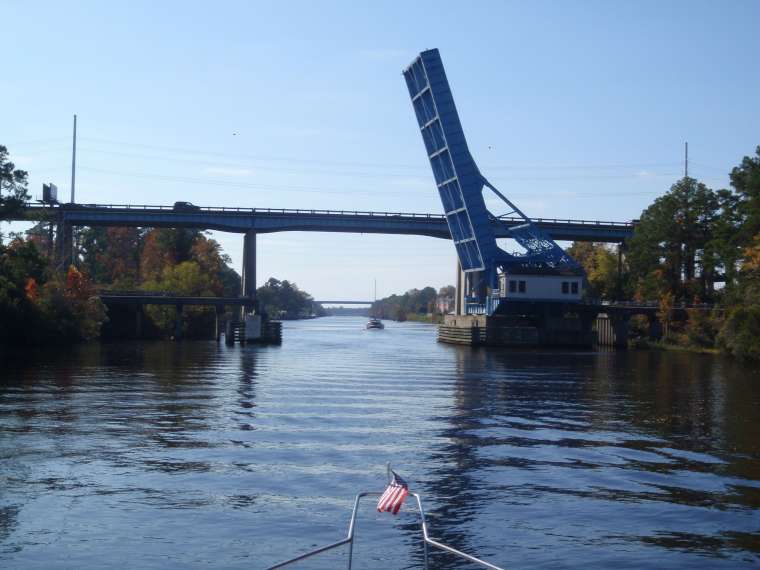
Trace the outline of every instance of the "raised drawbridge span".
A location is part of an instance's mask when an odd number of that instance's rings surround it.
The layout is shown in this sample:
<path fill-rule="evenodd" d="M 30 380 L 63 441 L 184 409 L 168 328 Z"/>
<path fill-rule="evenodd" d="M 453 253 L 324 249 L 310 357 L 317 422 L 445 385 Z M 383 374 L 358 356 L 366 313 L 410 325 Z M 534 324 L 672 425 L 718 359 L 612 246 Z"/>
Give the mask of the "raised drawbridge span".
<path fill-rule="evenodd" d="M 533 221 L 483 176 L 470 153 L 439 51 L 433 49 L 422 52 L 403 73 L 457 255 L 465 280 L 466 305 L 476 312 L 493 313 L 508 296 L 501 284 L 510 275 L 519 275 L 524 278 L 509 281 L 521 286 L 510 292 L 528 294 L 528 276 L 543 277 L 540 287 L 549 292 L 547 280 L 557 276 L 583 276 L 583 269 L 552 238 L 550 234 Z M 507 208 L 507 212 L 500 217 L 487 210 L 483 194 L 485 187 L 493 192 Z M 511 238 L 525 250 L 521 253 L 508 252 L 498 246 L 497 237 Z M 493 222 L 509 215 L 518 221 L 506 228 L 506 236 L 497 236 Z M 539 286 L 539 279 L 533 278 L 534 284 Z M 575 288 L 578 294 L 578 281 L 574 280 Z"/>

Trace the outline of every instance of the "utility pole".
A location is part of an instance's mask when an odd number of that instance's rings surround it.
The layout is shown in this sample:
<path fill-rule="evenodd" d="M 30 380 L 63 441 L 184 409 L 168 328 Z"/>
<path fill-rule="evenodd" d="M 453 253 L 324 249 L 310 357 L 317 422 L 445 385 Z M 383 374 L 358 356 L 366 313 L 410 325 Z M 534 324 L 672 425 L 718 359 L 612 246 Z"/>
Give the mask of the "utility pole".
<path fill-rule="evenodd" d="M 71 188 L 70 203 L 75 204 L 75 181 L 76 159 L 76 139 L 77 117 L 75 113 L 73 123 L 72 157 Z M 71 226 L 69 231 L 71 238 L 71 245 L 70 243 L 71 251 L 71 263 L 76 264 L 76 249 L 75 236 L 73 226 Z"/>
<path fill-rule="evenodd" d="M 75 202 L 75 180 L 76 158 L 76 140 L 77 118 L 75 113 L 73 120 L 73 134 L 72 157 L 71 184 L 71 193 L 70 202 L 73 203 Z"/>
<path fill-rule="evenodd" d="M 688 142 L 685 142 L 685 152 L 684 173 L 684 177 L 688 179 Z"/>

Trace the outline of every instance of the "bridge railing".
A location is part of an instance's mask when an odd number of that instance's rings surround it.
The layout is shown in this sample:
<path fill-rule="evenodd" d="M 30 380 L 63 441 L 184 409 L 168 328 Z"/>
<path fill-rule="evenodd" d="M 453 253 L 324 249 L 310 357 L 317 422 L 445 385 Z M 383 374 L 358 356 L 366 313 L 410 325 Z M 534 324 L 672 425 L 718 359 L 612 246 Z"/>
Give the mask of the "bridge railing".
<path fill-rule="evenodd" d="M 601 301 L 601 306 L 606 306 L 628 308 L 660 308 L 660 301 Z M 671 307 L 675 309 L 711 309 L 716 307 L 716 305 L 711 303 L 693 303 L 675 302 Z"/>
<path fill-rule="evenodd" d="M 121 297 L 134 296 L 139 296 L 146 297 L 144 296 L 159 297 L 174 297 L 179 295 L 176 292 L 162 291 L 132 290 L 117 290 L 102 288 L 95 288 L 100 296 L 117 296 Z"/>
<path fill-rule="evenodd" d="M 168 205 L 126 204 L 75 204 L 74 208 L 85 208 L 119 210 L 160 211 L 190 214 L 195 213 L 228 213 L 251 214 L 280 214 L 346 216 L 358 216 L 384 218 L 406 218 L 441 221 L 446 217 L 442 214 L 403 212 L 383 212 L 348 210 L 309 209 L 266 208 L 214 207 L 178 208 Z M 541 224 L 568 224 L 586 226 L 608 226 L 624 228 L 629 228 L 633 226 L 632 222 L 551 218 L 532 218 L 533 222 Z M 522 218 L 511 216 L 501 216 L 493 219 L 508 223 L 524 223 Z M 63 209 L 72 208 L 72 205 L 63 205 Z"/>
<path fill-rule="evenodd" d="M 151 211 L 155 210 L 187 214 L 198 213 L 218 213 L 265 214 L 296 214 L 365 216 L 370 217 L 399 217 L 442 220 L 446 217 L 441 214 L 402 212 L 383 212 L 348 210 L 309 209 L 265 208 L 215 207 L 177 208 L 173 206 L 163 205 L 135 204 L 76 204 L 75 207 L 83 208 L 125 210 Z M 67 203 L 64 208 L 72 208 Z"/>

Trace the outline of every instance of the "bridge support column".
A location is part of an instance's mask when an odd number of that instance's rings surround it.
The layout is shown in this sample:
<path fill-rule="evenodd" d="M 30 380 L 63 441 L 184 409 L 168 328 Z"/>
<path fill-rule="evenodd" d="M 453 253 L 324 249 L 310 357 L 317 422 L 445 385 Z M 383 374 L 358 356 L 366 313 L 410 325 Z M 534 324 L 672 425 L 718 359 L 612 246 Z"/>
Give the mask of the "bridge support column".
<path fill-rule="evenodd" d="M 456 267 L 455 292 L 455 315 L 459 316 L 464 314 L 464 274 L 461 268 L 461 263 L 457 257 Z"/>
<path fill-rule="evenodd" d="M 220 315 L 224 314 L 226 308 L 222 305 L 216 305 L 215 308 L 214 333 L 216 342 L 220 342 L 221 331 L 220 326 Z"/>
<path fill-rule="evenodd" d="M 182 336 L 182 324 L 183 308 L 183 304 L 179 303 L 176 306 L 175 329 L 174 340 L 181 340 Z"/>
<path fill-rule="evenodd" d="M 649 340 L 654 341 L 658 341 L 662 340 L 663 334 L 663 327 L 657 316 L 653 314 L 647 315 L 648 321 L 648 336 Z"/>
<path fill-rule="evenodd" d="M 612 318 L 612 323 L 614 334 L 614 347 L 620 349 L 627 349 L 628 345 L 629 327 L 629 323 L 630 317 L 627 315 L 614 315 Z"/>
<path fill-rule="evenodd" d="M 623 243 L 618 243 L 617 248 L 617 270 L 616 297 L 619 301 L 623 299 L 623 274 L 622 267 Z"/>
<path fill-rule="evenodd" d="M 56 231 L 56 266 L 65 274 L 72 263 L 73 233 L 73 226 L 69 223 L 65 222 L 60 216 L 59 218 Z"/>
<path fill-rule="evenodd" d="M 255 299 L 256 291 L 256 231 L 250 230 L 244 235 L 243 263 L 242 286 L 242 296 Z M 245 314 L 245 308 L 241 308 L 243 315 Z"/>

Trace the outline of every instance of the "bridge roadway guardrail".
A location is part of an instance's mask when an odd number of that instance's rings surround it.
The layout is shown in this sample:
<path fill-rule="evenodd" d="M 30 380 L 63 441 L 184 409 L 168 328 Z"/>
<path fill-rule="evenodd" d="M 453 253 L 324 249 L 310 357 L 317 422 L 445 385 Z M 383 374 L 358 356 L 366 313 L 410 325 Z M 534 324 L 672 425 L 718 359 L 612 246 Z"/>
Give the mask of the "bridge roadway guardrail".
<path fill-rule="evenodd" d="M 179 213 L 221 212 L 226 213 L 257 214 L 286 214 L 339 215 L 377 217 L 396 217 L 445 220 L 445 215 L 440 214 L 405 212 L 387 212 L 352 210 L 310 209 L 264 208 L 217 207 L 199 206 L 192 208 L 178 208 L 166 205 L 110 204 L 77 204 L 73 207 L 96 208 L 101 208 L 117 210 L 149 210 L 169 211 Z M 633 228 L 633 222 L 626 222 L 599 220 L 586 220 L 566 218 L 540 218 L 531 218 L 534 223 L 558 223 L 578 225 L 602 226 L 614 226 L 624 228 Z M 519 223 L 525 222 L 522 218 L 515 216 L 500 216 L 493 219 L 499 221 Z M 63 208 L 71 208 L 71 205 L 64 205 Z"/>
<path fill-rule="evenodd" d="M 420 235 L 451 239 L 445 216 L 441 214 L 402 212 L 380 212 L 353 210 L 264 208 L 216 207 L 180 207 L 156 205 L 118 204 L 64 204 L 54 208 L 38 206 L 27 207 L 25 219 L 35 219 L 41 215 L 60 214 L 75 225 L 162 227 L 193 227 L 240 233 L 250 231 L 265 233 L 284 231 L 318 231 Z M 632 235 L 634 223 L 596 220 L 578 220 L 558 218 L 533 218 L 534 222 L 555 239 L 619 243 Z M 491 218 L 497 238 L 508 238 L 510 226 L 522 224 L 522 218 L 505 216 Z"/>

